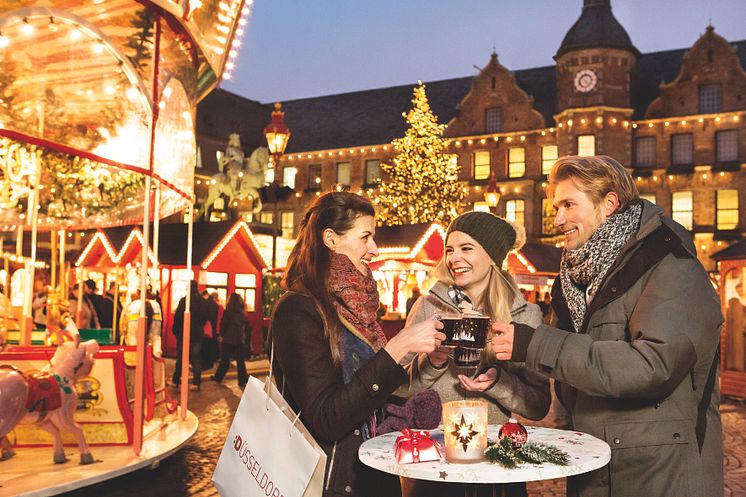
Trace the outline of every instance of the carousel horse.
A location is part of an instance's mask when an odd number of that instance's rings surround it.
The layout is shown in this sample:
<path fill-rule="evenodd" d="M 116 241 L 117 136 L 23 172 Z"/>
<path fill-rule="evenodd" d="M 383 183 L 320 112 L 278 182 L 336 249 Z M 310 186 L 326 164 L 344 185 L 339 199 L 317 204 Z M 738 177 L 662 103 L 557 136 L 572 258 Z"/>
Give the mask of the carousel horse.
<path fill-rule="evenodd" d="M 82 429 L 74 420 L 74 415 L 78 402 L 78 395 L 76 389 L 76 381 L 89 375 L 92 369 L 95 355 L 99 349 L 98 343 L 94 340 L 81 343 L 79 334 L 68 314 L 58 310 L 47 313 L 53 316 L 59 315 L 59 323 L 65 324 L 64 329 L 52 328 L 60 336 L 69 335 L 73 340 L 60 342 L 49 364 L 38 373 L 26 374 L 11 365 L 0 365 L 0 461 L 12 457 L 14 453 L 7 438 L 8 433 L 18 424 L 35 424 L 52 435 L 54 440 L 54 463 L 63 463 L 67 461 L 61 436 L 61 430 L 73 433 L 80 451 L 80 464 L 90 464 L 94 462 Z"/>
<path fill-rule="evenodd" d="M 206 215 L 218 199 L 222 198 L 226 206 L 230 205 L 233 200 L 253 199 L 251 212 L 255 213 L 261 211 L 262 203 L 260 199 L 259 189 L 264 183 L 264 179 L 269 159 L 268 148 L 260 147 L 254 150 L 247 162 L 241 148 L 239 134 L 230 134 L 229 144 L 224 155 L 218 160 L 218 165 L 221 172 L 214 175 L 209 187 L 207 197 L 201 210 L 201 215 Z"/>

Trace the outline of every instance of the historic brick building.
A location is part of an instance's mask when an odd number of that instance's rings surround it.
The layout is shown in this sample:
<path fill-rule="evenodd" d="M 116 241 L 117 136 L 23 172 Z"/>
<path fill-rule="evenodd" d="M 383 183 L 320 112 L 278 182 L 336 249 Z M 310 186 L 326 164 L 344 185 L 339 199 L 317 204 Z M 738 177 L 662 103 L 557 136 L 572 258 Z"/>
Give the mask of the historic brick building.
<path fill-rule="evenodd" d="M 512 72 L 500 64 L 495 53 L 476 76 L 427 83 L 427 93 L 434 112 L 448 127 L 446 132 L 461 168 L 460 179 L 469 193 L 469 207 L 484 208 L 484 191 L 493 172 L 502 193 L 497 212 L 524 224 L 531 240 L 560 245 L 553 227 L 553 213 L 545 198 L 546 174 L 557 157 L 569 154 L 605 154 L 615 157 L 632 171 L 642 194 L 662 206 L 666 212 L 693 231 L 703 261 L 714 271 L 709 255 L 746 232 L 746 173 L 741 171 L 746 161 L 746 40 L 731 43 L 718 35 L 710 25 L 691 48 L 641 54 L 613 15 L 609 0 L 585 0 L 581 16 L 567 33 L 555 56 L 556 65 Z M 292 137 L 278 171 L 281 181 L 294 187 L 297 195 L 279 206 L 283 228 L 290 232 L 313 194 L 339 186 L 366 193 L 380 176 L 379 164 L 394 157 L 390 141 L 403 135 L 407 125 L 401 115 L 411 107 L 412 85 L 395 87 L 282 102 Z M 263 215 L 269 221 L 271 205 Z"/>

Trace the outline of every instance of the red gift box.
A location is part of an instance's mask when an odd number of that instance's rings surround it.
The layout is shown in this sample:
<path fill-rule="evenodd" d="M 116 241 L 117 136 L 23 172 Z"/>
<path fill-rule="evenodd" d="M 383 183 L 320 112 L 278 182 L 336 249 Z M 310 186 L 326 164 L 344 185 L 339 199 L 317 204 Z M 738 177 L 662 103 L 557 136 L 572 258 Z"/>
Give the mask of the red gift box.
<path fill-rule="evenodd" d="M 397 463 L 402 464 L 423 462 L 430 461 L 440 461 L 441 455 L 438 443 L 430 438 L 430 433 L 427 431 L 416 431 L 405 428 L 395 442 L 395 455 Z"/>

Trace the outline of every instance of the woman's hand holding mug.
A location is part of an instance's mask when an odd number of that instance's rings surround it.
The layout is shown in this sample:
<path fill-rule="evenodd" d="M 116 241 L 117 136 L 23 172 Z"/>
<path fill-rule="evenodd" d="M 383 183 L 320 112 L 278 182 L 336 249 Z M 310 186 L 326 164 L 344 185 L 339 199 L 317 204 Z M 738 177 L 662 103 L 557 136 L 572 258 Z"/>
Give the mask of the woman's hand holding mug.
<path fill-rule="evenodd" d="M 398 364 L 405 355 L 411 352 L 418 353 L 430 353 L 436 350 L 445 338 L 445 334 L 440 331 L 443 327 L 443 324 L 436 320 L 426 320 L 406 327 L 387 342 L 385 349 Z"/>

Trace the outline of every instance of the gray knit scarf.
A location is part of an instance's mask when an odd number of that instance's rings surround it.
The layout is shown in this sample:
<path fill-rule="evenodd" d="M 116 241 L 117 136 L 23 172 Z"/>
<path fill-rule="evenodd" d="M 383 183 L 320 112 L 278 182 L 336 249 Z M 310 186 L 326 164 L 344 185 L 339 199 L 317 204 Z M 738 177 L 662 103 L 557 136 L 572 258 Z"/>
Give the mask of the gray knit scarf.
<path fill-rule="evenodd" d="M 587 308 L 587 302 L 591 301 L 608 271 L 633 233 L 639 229 L 642 210 L 641 202 L 634 202 L 625 211 L 613 214 L 593 233 L 585 244 L 577 249 L 563 251 L 560 267 L 560 276 L 562 288 L 573 322 L 576 332 L 580 332 L 585 316 Z M 586 302 L 586 289 L 588 298 Z"/>

